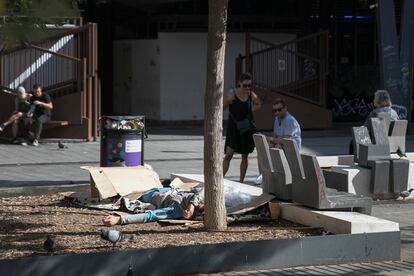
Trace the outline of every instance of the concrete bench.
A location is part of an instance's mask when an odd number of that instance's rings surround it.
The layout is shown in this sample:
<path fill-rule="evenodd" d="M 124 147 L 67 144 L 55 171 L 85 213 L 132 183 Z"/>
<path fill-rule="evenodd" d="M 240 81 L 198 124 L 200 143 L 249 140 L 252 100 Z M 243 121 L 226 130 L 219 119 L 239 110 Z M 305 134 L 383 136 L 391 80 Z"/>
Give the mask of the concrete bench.
<path fill-rule="evenodd" d="M 383 199 L 396 198 L 400 192 L 408 189 L 409 172 L 410 162 L 408 158 L 401 158 L 401 154 L 405 154 L 405 135 L 407 124 L 407 120 L 401 120 L 390 122 L 385 113 L 384 117 L 372 118 L 367 126 L 353 127 L 353 135 L 355 146 L 355 161 L 359 164 L 356 166 L 336 166 L 323 173 L 328 181 L 328 186 L 339 190 Z"/>
<path fill-rule="evenodd" d="M 390 152 L 392 153 L 396 153 L 398 152 L 403 154 L 405 153 L 406 135 L 407 128 L 408 124 L 408 120 L 401 120 L 391 121 L 390 118 L 390 114 L 385 112 L 378 114 L 378 117 L 384 119 L 385 122 L 388 135 L 388 140 L 390 148 Z M 372 136 L 372 131 L 371 134 Z"/>
<path fill-rule="evenodd" d="M 292 189 L 292 201 L 306 206 L 321 210 L 334 209 L 353 209 L 356 211 L 367 214 L 371 214 L 372 199 L 368 197 L 359 196 L 344 192 L 340 192 L 334 189 L 327 188 L 324 176 L 322 171 L 315 156 L 306 154 L 299 155 L 299 151 L 295 142 L 290 139 L 284 139 L 284 145 L 283 145 L 293 178 Z"/>
<path fill-rule="evenodd" d="M 406 148 L 406 133 L 408 124 L 408 120 L 399 120 L 390 123 L 389 132 L 389 136 L 388 136 L 390 148 L 390 153 L 394 153 L 405 154 Z"/>
<path fill-rule="evenodd" d="M 386 119 L 380 118 L 371 118 L 369 125 L 371 131 L 372 143 L 363 145 L 359 145 L 359 151 L 358 164 L 363 167 L 367 167 L 371 169 L 371 182 L 370 180 L 371 192 L 374 194 L 399 193 L 407 188 L 409 169 L 409 159 L 391 158 L 391 153 L 402 150 L 405 152 L 405 144 L 399 144 L 398 141 L 402 140 L 401 137 L 395 139 L 393 145 L 390 145 L 388 124 Z M 395 133 L 399 135 L 406 130 L 406 122 L 402 121 L 395 121 L 393 127 Z M 394 152 L 390 152 L 392 148 Z"/>
<path fill-rule="evenodd" d="M 377 232 L 399 231 L 399 224 L 394 222 L 354 212 L 336 211 L 327 211 L 313 210 L 303 206 L 299 206 L 295 203 L 277 202 L 272 202 L 273 208 L 279 210 L 281 218 L 293 222 L 314 227 L 323 227 L 325 231 L 337 234 L 376 233 Z"/>
<path fill-rule="evenodd" d="M 354 155 L 335 155 L 333 156 L 317 156 L 317 159 L 319 164 L 321 168 L 330 168 L 336 166 L 341 166 L 346 165 L 350 166 L 355 165 L 354 160 Z"/>
<path fill-rule="evenodd" d="M 254 134 L 253 137 L 255 143 L 260 173 L 262 174 L 263 178 L 262 189 L 263 187 L 263 193 L 267 193 L 275 195 L 278 199 L 287 200 L 291 200 L 291 192 L 292 176 L 283 150 L 279 149 L 270 149 L 266 136 L 259 134 Z"/>
<path fill-rule="evenodd" d="M 354 147 L 355 157 L 355 162 L 359 162 L 359 149 L 360 145 L 379 144 L 387 144 L 389 148 L 389 153 L 392 154 L 394 153 L 405 154 L 406 146 L 406 133 L 408 124 L 408 120 L 399 120 L 390 122 L 389 114 L 385 113 L 380 113 L 379 117 L 373 121 L 383 122 L 383 123 L 376 123 L 376 125 L 372 125 L 372 119 L 368 126 L 353 127 L 352 130 Z M 379 124 L 380 124 L 380 128 L 376 127 Z M 384 140 L 377 140 L 382 139 Z"/>

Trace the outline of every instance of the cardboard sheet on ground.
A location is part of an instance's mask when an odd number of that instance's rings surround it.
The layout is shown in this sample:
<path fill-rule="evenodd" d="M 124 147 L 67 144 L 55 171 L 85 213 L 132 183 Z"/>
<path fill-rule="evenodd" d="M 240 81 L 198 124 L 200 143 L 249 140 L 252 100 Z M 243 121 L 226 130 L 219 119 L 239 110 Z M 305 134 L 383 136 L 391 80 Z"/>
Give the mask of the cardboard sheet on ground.
<path fill-rule="evenodd" d="M 162 185 L 156 172 L 149 167 L 145 166 L 129 167 L 95 167 L 83 166 L 81 168 L 89 171 L 91 184 L 91 198 L 98 197 L 102 199 L 113 197 L 118 195 L 123 196 L 133 193 L 142 193 L 147 190 L 154 188 L 161 188 Z"/>
<path fill-rule="evenodd" d="M 268 203 L 273 200 L 275 196 L 268 194 L 263 194 L 261 188 L 256 187 L 249 185 L 224 179 L 223 183 L 225 192 L 226 205 L 230 205 L 230 207 L 226 207 L 227 215 L 239 215 L 256 209 Z M 200 182 L 199 186 L 204 186 L 204 176 L 195 174 L 172 174 L 171 177 L 174 180 L 170 183 L 179 183 L 184 181 L 184 184 L 180 184 L 178 185 L 184 185 L 188 183 L 186 182 L 193 183 L 196 181 Z M 226 200 L 231 200 L 234 202 L 240 202 L 240 204 L 232 204 Z M 242 196 L 245 198 L 237 198 L 237 196 Z M 246 196 L 250 199 L 246 200 Z"/>
<path fill-rule="evenodd" d="M 269 203 L 271 200 L 275 198 L 275 196 L 268 194 L 263 194 L 259 196 L 253 196 L 251 201 L 246 203 L 234 206 L 230 208 L 227 208 L 227 215 L 235 215 L 242 214 L 255 209 Z"/>
<path fill-rule="evenodd" d="M 112 202 L 101 199 L 109 198 L 118 195 L 131 199 L 131 200 L 139 198 L 146 190 L 162 186 L 158 178 L 151 174 L 152 169 L 144 168 L 147 170 L 135 170 L 139 167 L 130 168 L 124 171 L 125 168 L 108 168 L 82 167 L 91 172 L 91 197 L 86 199 L 85 195 L 76 194 L 66 195 L 75 203 L 87 208 L 102 209 L 110 211 L 120 211 L 120 201 Z M 242 215 L 257 208 L 269 203 L 275 196 L 266 194 L 257 195 L 255 192 L 252 194 L 249 189 L 241 189 L 225 182 L 225 193 L 227 215 Z M 203 188 L 203 183 L 195 182 L 184 182 L 178 177 L 171 182 L 171 187 L 182 189 L 191 189 L 195 187 Z M 187 221 L 183 222 L 178 221 L 173 224 L 187 223 Z M 118 179 L 111 179 L 114 177 L 121 177 L 122 181 Z M 125 184 L 131 185 L 125 188 Z M 124 179 L 130 177 L 134 179 Z M 141 182 L 143 178 L 145 181 Z"/>
<path fill-rule="evenodd" d="M 184 182 L 180 179 L 179 178 L 175 178 L 175 179 L 171 181 L 170 186 L 174 188 L 183 189 L 191 189 L 195 187 L 203 187 L 203 184 L 198 182 Z"/>
<path fill-rule="evenodd" d="M 236 193 L 241 191 L 245 194 L 249 195 L 250 199 L 248 202 L 239 201 L 244 203 L 231 206 L 226 208 L 227 215 L 239 215 L 253 210 L 267 204 L 275 198 L 275 196 L 269 194 L 265 194 L 257 195 L 256 191 L 250 192 L 250 187 L 246 189 L 240 188 L 247 185 L 239 183 L 239 185 L 235 187 L 230 182 L 224 182 L 225 191 L 231 191 L 231 189 L 226 189 L 226 187 L 235 188 L 237 189 L 233 189 Z M 200 187 L 204 186 L 203 183 L 191 182 L 183 182 L 179 177 L 175 177 L 171 183 L 171 186 L 178 188 L 192 188 L 197 186 Z M 229 199 L 233 197 L 226 195 L 225 198 Z"/>

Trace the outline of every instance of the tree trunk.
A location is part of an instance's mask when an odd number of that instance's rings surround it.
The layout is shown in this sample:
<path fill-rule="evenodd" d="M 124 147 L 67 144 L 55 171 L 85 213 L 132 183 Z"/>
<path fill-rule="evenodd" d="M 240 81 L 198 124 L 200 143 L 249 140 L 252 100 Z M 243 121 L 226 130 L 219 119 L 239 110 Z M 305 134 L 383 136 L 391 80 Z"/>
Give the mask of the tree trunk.
<path fill-rule="evenodd" d="M 225 48 L 226 38 L 227 10 L 228 0 L 209 0 L 209 18 L 208 35 L 207 58 L 207 81 L 205 97 L 204 143 L 204 160 L 205 194 L 205 225 L 207 229 L 216 230 L 224 230 L 227 228 L 223 181 L 222 156 L 223 147 L 222 142 L 223 93 Z"/>

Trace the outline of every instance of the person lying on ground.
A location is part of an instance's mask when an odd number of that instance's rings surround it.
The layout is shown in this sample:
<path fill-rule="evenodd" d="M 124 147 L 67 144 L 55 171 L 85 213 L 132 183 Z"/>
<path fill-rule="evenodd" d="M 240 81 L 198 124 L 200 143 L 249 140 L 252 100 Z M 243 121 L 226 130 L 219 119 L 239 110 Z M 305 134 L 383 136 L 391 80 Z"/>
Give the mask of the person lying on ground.
<path fill-rule="evenodd" d="M 155 206 L 155 210 L 148 210 L 143 213 L 122 215 L 109 215 L 102 219 L 104 226 L 112 226 L 118 224 L 122 224 L 145 223 L 168 219 L 189 219 L 193 217 L 196 208 L 200 206 L 202 199 L 199 193 L 196 189 L 186 190 L 188 189 L 162 188 L 155 188 L 145 192 L 139 199 L 142 203 L 149 203 Z"/>
<path fill-rule="evenodd" d="M 8 120 L 0 125 L 0 132 L 4 130 L 7 126 L 13 123 L 13 141 L 17 140 L 18 130 L 18 124 L 21 118 L 23 118 L 29 112 L 30 108 L 31 105 L 29 101 L 30 101 L 31 94 L 26 92 L 25 88 L 21 86 L 19 86 L 16 90 L 15 106 L 15 110 L 14 111 Z"/>

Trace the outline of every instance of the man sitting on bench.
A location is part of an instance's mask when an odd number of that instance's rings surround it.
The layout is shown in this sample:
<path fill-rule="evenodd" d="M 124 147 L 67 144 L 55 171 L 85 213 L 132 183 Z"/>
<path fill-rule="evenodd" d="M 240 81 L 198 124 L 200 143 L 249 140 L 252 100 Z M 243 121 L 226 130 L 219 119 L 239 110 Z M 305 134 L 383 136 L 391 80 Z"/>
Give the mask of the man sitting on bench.
<path fill-rule="evenodd" d="M 36 84 L 34 87 L 33 95 L 30 100 L 30 102 L 33 107 L 27 114 L 27 117 L 33 119 L 31 123 L 33 123 L 34 131 L 34 136 L 31 142 L 32 146 L 38 146 L 41 133 L 43 128 L 43 124 L 51 119 L 51 110 L 53 109 L 53 105 L 50 96 L 42 91 L 42 87 L 40 85 Z M 22 143 L 23 144 L 26 142 Z"/>
<path fill-rule="evenodd" d="M 292 138 L 296 143 L 299 149 L 301 148 L 301 129 L 299 124 L 297 120 L 289 113 L 287 109 L 287 105 L 284 99 L 278 98 L 273 101 L 272 110 L 275 114 L 275 118 L 273 132 L 273 137 L 269 138 L 269 142 L 274 146 L 278 147 L 283 144 L 283 138 Z"/>
<path fill-rule="evenodd" d="M 19 126 L 20 120 L 21 122 L 26 115 L 26 114 L 30 109 L 30 99 L 31 95 L 30 93 L 26 93 L 26 91 L 23 86 L 19 86 L 16 90 L 15 109 L 15 110 L 8 120 L 0 125 L 0 132 L 4 130 L 8 125 L 13 124 L 12 127 L 13 138 L 12 143 L 15 144 L 20 142 L 18 138 Z"/>

